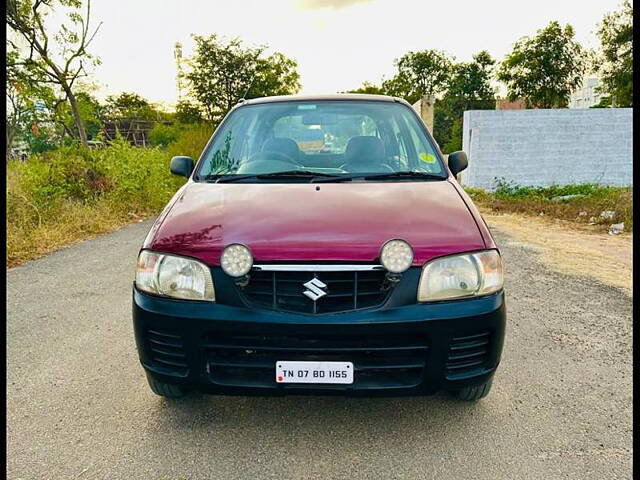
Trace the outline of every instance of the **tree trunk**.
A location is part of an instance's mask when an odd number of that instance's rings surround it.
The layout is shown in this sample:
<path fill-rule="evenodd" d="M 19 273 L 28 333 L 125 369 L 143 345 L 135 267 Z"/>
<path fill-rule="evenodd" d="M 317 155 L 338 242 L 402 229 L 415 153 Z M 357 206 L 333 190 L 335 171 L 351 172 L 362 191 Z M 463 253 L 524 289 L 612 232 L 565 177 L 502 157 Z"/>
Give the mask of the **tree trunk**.
<path fill-rule="evenodd" d="M 14 134 L 12 126 L 7 123 L 6 128 L 6 161 L 8 162 L 9 160 L 12 156 L 12 151 L 11 149 L 13 141 Z"/>
<path fill-rule="evenodd" d="M 74 119 L 75 124 L 78 131 L 79 138 L 83 145 L 88 147 L 86 131 L 80 114 L 80 113 L 76 98 L 72 91 L 69 89 L 65 89 L 72 111 Z"/>

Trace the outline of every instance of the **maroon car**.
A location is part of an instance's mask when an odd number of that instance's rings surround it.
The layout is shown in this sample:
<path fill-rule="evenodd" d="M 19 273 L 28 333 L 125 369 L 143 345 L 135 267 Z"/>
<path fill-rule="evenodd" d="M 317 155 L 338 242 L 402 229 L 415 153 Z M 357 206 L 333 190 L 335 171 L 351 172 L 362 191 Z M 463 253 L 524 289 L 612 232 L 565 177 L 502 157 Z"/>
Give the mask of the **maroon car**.
<path fill-rule="evenodd" d="M 488 393 L 501 356 L 506 318 L 501 257 L 487 226 L 454 176 L 468 165 L 464 152 L 450 154 L 446 165 L 437 144 L 409 104 L 397 98 L 368 95 L 268 97 L 239 102 L 219 125 L 195 166 L 190 157 L 173 157 L 170 171 L 188 178 L 153 225 L 140 251 L 133 290 L 133 318 L 138 353 L 153 392 L 166 397 L 178 397 L 190 390 L 221 394 L 260 395 L 305 394 L 376 395 L 427 395 L 442 391 L 454 392 L 464 400 L 477 400 Z"/>

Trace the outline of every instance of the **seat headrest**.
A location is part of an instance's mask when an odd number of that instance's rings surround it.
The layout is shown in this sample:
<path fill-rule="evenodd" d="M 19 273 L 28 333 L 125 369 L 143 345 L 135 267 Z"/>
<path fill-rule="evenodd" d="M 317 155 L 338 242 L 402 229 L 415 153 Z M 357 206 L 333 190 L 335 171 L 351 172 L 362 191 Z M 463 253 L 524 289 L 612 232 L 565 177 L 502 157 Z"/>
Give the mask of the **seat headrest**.
<path fill-rule="evenodd" d="M 384 162 L 385 150 L 383 143 L 379 138 L 371 136 L 357 136 L 350 139 L 345 150 L 345 163 L 356 163 L 362 165 L 369 165 L 374 166 L 379 165 Z"/>
<path fill-rule="evenodd" d="M 297 144 L 293 139 L 284 137 L 275 137 L 266 140 L 262 148 L 262 152 L 274 152 L 282 154 L 288 157 L 293 161 L 298 161 L 300 157 L 300 150 Z"/>

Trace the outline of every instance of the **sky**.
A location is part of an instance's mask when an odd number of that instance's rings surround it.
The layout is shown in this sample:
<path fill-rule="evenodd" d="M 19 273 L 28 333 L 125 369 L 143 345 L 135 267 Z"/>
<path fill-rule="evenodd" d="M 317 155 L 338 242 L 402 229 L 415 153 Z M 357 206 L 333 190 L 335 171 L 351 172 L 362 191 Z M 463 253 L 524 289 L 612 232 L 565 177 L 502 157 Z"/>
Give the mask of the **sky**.
<path fill-rule="evenodd" d="M 486 48 L 498 61 L 505 56 L 519 37 L 533 34 L 553 20 L 573 25 L 578 41 L 586 48 L 598 47 L 596 29 L 604 14 L 619 8 L 620 0 L 537 0 L 533 2 L 508 0 L 442 0 L 437 2 L 425 0 L 92 0 L 92 22 L 103 23 L 90 49 L 103 63 L 92 70 L 92 78 L 99 87 L 96 93 L 99 98 L 125 91 L 138 93 L 151 101 L 171 105 L 177 101 L 176 66 L 173 54 L 175 42 L 182 42 L 184 55 L 192 54 L 194 45 L 191 34 L 208 35 L 215 33 L 227 39 L 239 37 L 248 45 L 269 45 L 268 52 L 278 51 L 297 61 L 302 85 L 301 93 L 334 93 L 360 87 L 364 81 L 377 82 L 394 74 L 393 60 L 412 50 L 432 49 L 444 50 L 459 61 L 469 61 L 474 53 Z M 58 22 L 63 12 L 55 11 L 50 21 Z"/>

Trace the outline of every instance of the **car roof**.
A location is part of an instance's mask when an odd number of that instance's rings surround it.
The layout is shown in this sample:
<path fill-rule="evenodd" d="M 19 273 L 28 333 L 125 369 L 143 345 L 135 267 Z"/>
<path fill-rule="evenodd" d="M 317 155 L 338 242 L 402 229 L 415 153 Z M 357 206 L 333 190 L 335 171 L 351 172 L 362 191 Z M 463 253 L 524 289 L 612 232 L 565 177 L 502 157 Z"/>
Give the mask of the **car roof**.
<path fill-rule="evenodd" d="M 308 101 L 312 102 L 321 101 L 337 101 L 352 100 L 369 101 L 392 102 L 398 102 L 407 103 L 402 99 L 384 95 L 360 94 L 328 94 L 324 95 L 293 95 L 273 96 L 263 97 L 246 100 L 241 100 L 237 106 L 279 102 L 298 101 Z"/>

